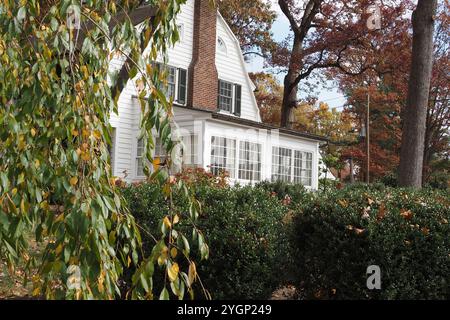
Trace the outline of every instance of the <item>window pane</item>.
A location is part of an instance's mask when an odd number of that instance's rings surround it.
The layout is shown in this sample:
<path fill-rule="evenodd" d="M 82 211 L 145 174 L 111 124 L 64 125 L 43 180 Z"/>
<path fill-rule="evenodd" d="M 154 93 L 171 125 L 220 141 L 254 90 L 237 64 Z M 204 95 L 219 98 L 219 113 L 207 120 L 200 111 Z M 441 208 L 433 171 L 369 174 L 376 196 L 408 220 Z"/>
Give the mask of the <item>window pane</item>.
<path fill-rule="evenodd" d="M 276 147 L 272 147 L 272 181 L 278 181 L 291 182 L 291 168 L 292 154 L 292 150 L 286 148 Z"/>
<path fill-rule="evenodd" d="M 312 186 L 312 153 L 297 151 L 295 151 L 294 170 L 294 182 L 302 184 L 306 186 Z"/>
<path fill-rule="evenodd" d="M 259 144 L 248 142 L 240 142 L 239 159 L 239 179 L 243 180 L 256 181 L 261 181 L 261 145 Z"/>
<path fill-rule="evenodd" d="M 221 137 L 217 137 L 213 136 L 211 139 L 211 157 L 210 170 L 214 175 L 218 175 L 224 172 L 228 172 L 230 177 L 233 178 L 235 177 L 235 166 L 236 144 L 236 140 L 228 139 Z"/>
<path fill-rule="evenodd" d="M 222 110 L 230 112 L 232 111 L 232 98 L 233 92 L 232 88 L 233 88 L 232 84 L 227 82 L 221 81 L 219 79 L 219 100 L 218 98 L 219 105 L 219 109 Z"/>

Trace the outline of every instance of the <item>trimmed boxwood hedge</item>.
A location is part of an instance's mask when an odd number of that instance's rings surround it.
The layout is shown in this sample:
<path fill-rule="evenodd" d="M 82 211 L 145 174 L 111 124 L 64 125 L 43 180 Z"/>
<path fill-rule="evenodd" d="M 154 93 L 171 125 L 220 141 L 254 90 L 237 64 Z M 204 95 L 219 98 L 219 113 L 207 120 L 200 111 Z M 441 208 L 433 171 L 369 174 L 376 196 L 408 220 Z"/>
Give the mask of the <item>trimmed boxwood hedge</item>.
<path fill-rule="evenodd" d="M 204 284 L 214 299 L 267 299 L 274 289 L 286 282 L 294 283 L 300 291 L 300 296 L 306 299 L 450 299 L 450 197 L 448 192 L 427 189 L 420 191 L 385 187 L 381 184 L 367 185 L 351 185 L 339 190 L 335 189 L 326 192 L 312 193 L 299 186 L 265 182 L 252 187 L 230 187 L 222 183 L 217 184 L 207 179 L 199 181 L 196 177 L 189 181 L 204 209 L 199 224 L 205 235 L 210 248 L 210 258 L 199 265 L 198 270 Z M 158 235 L 158 223 L 167 211 L 167 206 L 158 187 L 150 183 L 126 186 L 124 193 L 138 223 L 151 233 Z M 382 289 L 372 291 L 366 288 L 367 269 L 370 265 L 380 265 Z M 141 233 L 148 251 L 153 243 L 147 233 Z M 188 210 L 181 201 L 175 204 L 180 211 Z M 196 299 L 203 297 L 198 287 Z"/>
<path fill-rule="evenodd" d="M 261 187 L 220 187 L 208 185 L 196 185 L 196 197 L 202 204 L 202 213 L 198 226 L 204 233 L 210 249 L 209 259 L 200 263 L 197 269 L 203 283 L 214 299 L 266 299 L 288 277 L 287 267 L 291 259 L 288 238 L 291 225 L 287 222 L 288 208 L 276 195 Z M 166 204 L 158 187 L 150 183 L 129 185 L 123 190 L 128 201 L 131 212 L 135 215 L 137 223 L 151 233 L 158 235 L 158 223 L 167 211 Z M 151 249 L 152 240 L 145 231 L 141 234 L 147 251 Z M 189 209 L 183 207 L 184 203 L 176 203 L 177 207 L 181 211 Z M 196 299 L 202 297 L 201 289 L 197 287 Z"/>
<path fill-rule="evenodd" d="M 340 190 L 336 190 L 316 196 L 314 200 L 301 204 L 295 220 L 295 263 L 298 269 L 297 278 L 297 285 L 301 287 L 305 298 L 320 299 L 450 299 L 450 205 L 448 193 L 428 190 L 418 191 L 388 188 L 378 185 L 369 188 L 356 185 Z M 369 290 L 366 285 L 367 277 L 366 271 L 369 265 L 378 265 L 381 269 L 381 290 Z"/>

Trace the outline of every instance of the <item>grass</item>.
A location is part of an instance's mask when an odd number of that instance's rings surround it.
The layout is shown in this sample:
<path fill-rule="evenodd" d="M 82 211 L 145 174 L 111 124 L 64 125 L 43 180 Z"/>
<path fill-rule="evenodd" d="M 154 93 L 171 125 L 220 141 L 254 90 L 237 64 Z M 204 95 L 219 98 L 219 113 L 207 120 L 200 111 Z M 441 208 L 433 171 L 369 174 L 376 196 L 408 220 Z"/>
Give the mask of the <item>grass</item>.
<path fill-rule="evenodd" d="M 24 282 L 25 276 L 25 264 L 23 261 L 16 266 L 15 270 L 9 270 L 6 261 L 0 259 L 0 300 L 11 299 L 32 299 L 32 283 L 30 280 L 25 286 Z M 36 258 L 38 262 L 44 248 L 44 244 L 39 244 L 35 242 L 31 233 L 27 237 L 29 240 L 29 256 Z M 32 270 L 31 275 L 29 275 L 29 279 L 30 279 L 36 270 Z"/>

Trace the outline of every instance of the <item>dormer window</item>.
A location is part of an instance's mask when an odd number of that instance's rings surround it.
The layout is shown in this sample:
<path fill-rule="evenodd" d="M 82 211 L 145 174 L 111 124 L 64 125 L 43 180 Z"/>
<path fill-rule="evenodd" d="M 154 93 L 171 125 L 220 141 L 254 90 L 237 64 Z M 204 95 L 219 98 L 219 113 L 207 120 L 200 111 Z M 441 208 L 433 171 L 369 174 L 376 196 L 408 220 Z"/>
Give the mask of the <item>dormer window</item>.
<path fill-rule="evenodd" d="M 240 116 L 241 112 L 242 87 L 242 86 L 237 84 L 233 84 L 227 81 L 219 80 L 218 91 L 218 108 L 219 110 L 231 113 L 237 116 Z"/>
<path fill-rule="evenodd" d="M 225 43 L 223 39 L 219 37 L 217 40 L 217 47 L 218 51 L 224 54 L 227 54 L 227 48 Z"/>

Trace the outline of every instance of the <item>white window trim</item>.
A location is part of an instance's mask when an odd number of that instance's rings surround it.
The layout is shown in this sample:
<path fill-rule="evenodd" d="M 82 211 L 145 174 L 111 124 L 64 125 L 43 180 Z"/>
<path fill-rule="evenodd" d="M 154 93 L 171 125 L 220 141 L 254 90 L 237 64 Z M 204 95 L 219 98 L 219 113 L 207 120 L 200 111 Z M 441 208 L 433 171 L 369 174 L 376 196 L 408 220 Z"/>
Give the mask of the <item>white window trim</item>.
<path fill-rule="evenodd" d="M 240 86 L 241 88 L 241 113 L 242 115 L 243 105 L 243 101 L 242 103 L 243 97 L 243 93 L 244 87 L 242 84 L 220 78 L 218 80 L 225 83 L 231 84 L 231 89 L 232 93 L 231 100 L 231 110 L 229 111 L 221 109 L 218 108 L 218 113 L 233 116 L 238 118 L 235 113 L 236 109 L 236 86 Z M 218 98 L 220 93 L 221 92 L 218 92 Z"/>
<path fill-rule="evenodd" d="M 239 145 L 236 151 L 237 155 L 237 164 L 236 181 L 241 181 L 246 183 L 259 182 L 263 181 L 263 171 L 264 173 L 263 166 L 263 144 L 259 142 L 255 142 L 251 140 L 243 139 L 242 140 L 238 140 Z M 259 145 L 259 158 L 260 170 L 259 172 L 260 180 L 244 179 L 239 178 L 239 174 L 240 156 L 240 147 L 241 143 L 245 143 L 247 142 L 253 144 Z M 252 170 L 252 174 L 253 176 L 253 172 Z"/>
<path fill-rule="evenodd" d="M 233 140 L 235 141 L 234 160 L 234 178 L 231 178 L 231 172 L 229 172 L 230 176 L 230 179 L 237 180 L 237 173 L 238 175 L 237 169 L 238 161 L 237 157 L 237 153 L 239 145 L 239 140 L 235 137 L 228 137 L 223 135 L 219 135 L 211 134 L 209 137 L 209 153 L 208 158 L 209 168 L 210 172 L 212 172 L 211 168 L 212 164 L 211 161 L 212 145 L 212 141 L 211 141 L 213 137 L 218 138 L 226 139 L 229 140 Z"/>
<path fill-rule="evenodd" d="M 311 166 L 311 185 L 302 185 L 307 189 L 312 189 L 314 182 L 314 174 L 315 170 L 314 168 L 315 156 L 315 152 L 311 150 L 307 149 L 300 148 L 294 148 L 290 146 L 284 145 L 273 145 L 270 147 L 274 147 L 287 149 L 291 150 L 291 164 L 290 181 L 287 183 L 296 184 L 300 184 L 302 183 L 295 183 L 295 154 L 296 150 L 298 152 L 309 153 L 312 155 Z M 273 149 L 271 151 L 270 178 L 269 176 L 271 182 L 272 181 L 273 169 Z"/>
<path fill-rule="evenodd" d="M 159 61 L 155 61 L 155 63 L 159 64 L 164 67 L 171 68 L 175 69 L 175 89 L 173 103 L 175 105 L 182 106 L 186 106 L 187 104 L 189 89 L 189 72 L 188 68 L 182 66 L 169 64 L 163 64 L 165 63 Z M 179 97 L 178 86 L 179 88 L 179 69 L 185 70 L 186 72 L 186 100 L 184 104 L 182 104 L 178 101 Z"/>

